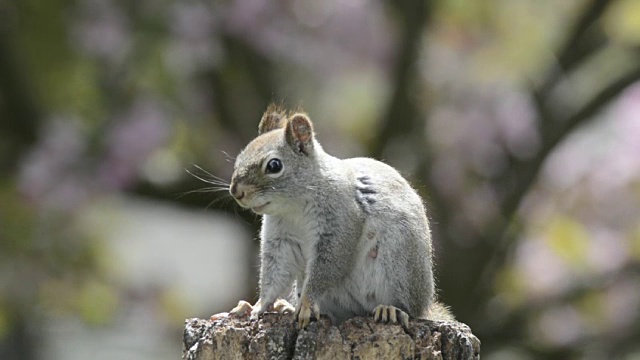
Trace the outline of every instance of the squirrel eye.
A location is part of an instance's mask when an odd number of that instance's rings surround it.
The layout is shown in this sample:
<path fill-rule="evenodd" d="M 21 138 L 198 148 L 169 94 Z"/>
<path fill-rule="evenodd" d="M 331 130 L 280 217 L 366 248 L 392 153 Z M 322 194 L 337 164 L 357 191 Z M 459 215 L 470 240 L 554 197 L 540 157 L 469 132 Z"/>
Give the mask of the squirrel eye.
<path fill-rule="evenodd" d="M 276 158 L 274 158 L 268 161 L 265 169 L 265 173 L 268 174 L 276 174 L 283 170 L 283 165 L 281 160 Z"/>

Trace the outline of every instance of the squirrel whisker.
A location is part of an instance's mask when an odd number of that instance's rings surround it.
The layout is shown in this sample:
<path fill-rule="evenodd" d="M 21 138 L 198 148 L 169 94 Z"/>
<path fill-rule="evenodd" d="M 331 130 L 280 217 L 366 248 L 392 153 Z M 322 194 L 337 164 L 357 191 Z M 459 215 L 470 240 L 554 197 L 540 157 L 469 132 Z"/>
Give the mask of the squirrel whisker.
<path fill-rule="evenodd" d="M 230 155 L 230 154 L 223 150 L 220 151 L 225 155 L 226 159 L 227 162 L 231 162 L 236 160 L 236 158 Z"/>
<path fill-rule="evenodd" d="M 196 193 L 214 193 L 223 191 L 228 192 L 228 187 L 205 187 L 207 188 L 196 189 L 188 191 L 183 192 L 178 195 L 177 198 L 181 198 L 188 195 Z"/>
<path fill-rule="evenodd" d="M 205 172 L 205 174 L 212 177 L 211 179 L 204 178 L 203 176 L 194 173 L 187 169 L 185 169 L 186 172 L 190 174 L 190 175 L 203 182 L 214 185 L 220 185 L 228 187 L 230 186 L 230 184 L 224 180 L 213 175 L 205 171 L 201 168 L 196 165 L 193 165 Z"/>

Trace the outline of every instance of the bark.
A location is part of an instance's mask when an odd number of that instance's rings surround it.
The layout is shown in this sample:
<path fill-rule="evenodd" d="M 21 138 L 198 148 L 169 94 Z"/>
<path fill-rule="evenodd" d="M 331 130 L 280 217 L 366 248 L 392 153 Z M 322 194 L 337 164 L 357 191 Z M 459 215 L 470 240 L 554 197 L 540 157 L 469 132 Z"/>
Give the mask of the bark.
<path fill-rule="evenodd" d="M 275 313 L 267 313 L 259 320 L 233 317 L 224 313 L 213 316 L 209 321 L 195 318 L 186 320 L 183 342 L 183 360 L 240 359 L 441 359 L 479 359 L 480 342 L 467 325 L 461 323 L 423 320 L 412 320 L 407 330 L 399 325 L 382 324 L 376 323 L 370 318 L 355 318 L 347 321 L 339 326 L 332 326 L 330 320 L 325 318 L 311 324 L 306 330 L 299 331 L 292 314 L 282 315 Z"/>

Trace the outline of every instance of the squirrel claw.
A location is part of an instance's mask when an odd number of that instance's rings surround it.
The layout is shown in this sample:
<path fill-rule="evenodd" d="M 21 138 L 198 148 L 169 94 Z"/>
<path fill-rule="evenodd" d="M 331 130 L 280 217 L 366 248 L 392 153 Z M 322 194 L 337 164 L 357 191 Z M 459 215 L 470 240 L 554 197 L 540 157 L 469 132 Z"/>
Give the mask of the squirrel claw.
<path fill-rule="evenodd" d="M 318 305 L 314 303 L 310 300 L 308 296 L 304 296 L 300 302 L 296 311 L 296 316 L 298 323 L 298 329 L 305 329 L 309 326 L 311 319 L 312 314 L 316 320 L 320 320 L 320 311 Z"/>
<path fill-rule="evenodd" d="M 373 314 L 374 321 L 381 323 L 385 323 L 398 324 L 402 325 L 404 328 L 408 328 L 409 324 L 409 315 L 405 312 L 393 306 L 379 305 L 374 309 Z"/>
<path fill-rule="evenodd" d="M 229 314 L 233 317 L 242 318 L 250 316 L 250 319 L 255 320 L 262 316 L 266 312 L 274 311 L 283 314 L 290 314 L 295 311 L 294 307 L 284 299 L 279 299 L 274 303 L 263 306 L 262 304 L 262 300 L 258 300 L 253 306 L 248 302 L 241 300 L 236 307 L 231 310 Z"/>
<path fill-rule="evenodd" d="M 259 299 L 253 307 L 253 309 L 251 312 L 251 318 L 252 320 L 256 320 L 260 318 L 265 312 L 274 310 L 273 309 L 274 305 L 273 303 L 267 303 L 263 304 L 262 299 Z"/>
<path fill-rule="evenodd" d="M 232 309 L 229 314 L 233 317 L 241 317 L 239 318 L 245 317 L 252 313 L 253 309 L 252 305 L 246 301 L 242 300 L 240 300 L 237 306 Z"/>
<path fill-rule="evenodd" d="M 256 320 L 266 311 L 273 308 L 273 305 L 262 306 L 262 301 L 258 300 L 254 305 L 252 305 L 246 301 L 241 300 L 236 307 L 231 310 L 229 314 L 233 317 L 240 318 L 244 318 L 249 316 L 251 320 Z"/>

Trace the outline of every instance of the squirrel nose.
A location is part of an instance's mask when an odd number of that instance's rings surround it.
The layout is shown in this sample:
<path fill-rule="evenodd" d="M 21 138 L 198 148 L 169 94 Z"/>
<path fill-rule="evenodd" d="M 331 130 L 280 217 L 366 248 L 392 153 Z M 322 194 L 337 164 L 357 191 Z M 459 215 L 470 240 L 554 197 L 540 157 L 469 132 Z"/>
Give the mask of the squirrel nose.
<path fill-rule="evenodd" d="M 238 200 L 242 199 L 245 195 L 244 187 L 240 185 L 240 187 L 237 182 L 234 182 L 230 188 L 230 192 L 233 197 Z"/>

